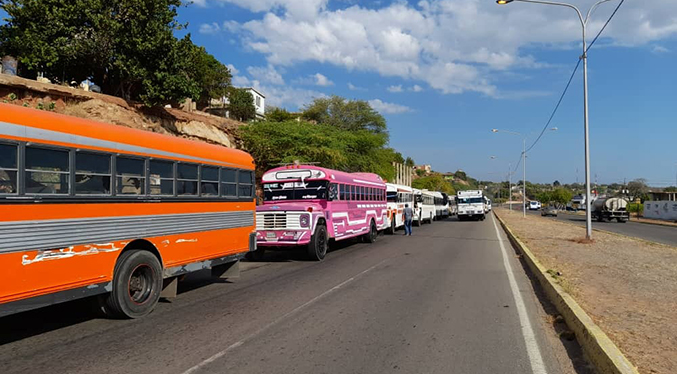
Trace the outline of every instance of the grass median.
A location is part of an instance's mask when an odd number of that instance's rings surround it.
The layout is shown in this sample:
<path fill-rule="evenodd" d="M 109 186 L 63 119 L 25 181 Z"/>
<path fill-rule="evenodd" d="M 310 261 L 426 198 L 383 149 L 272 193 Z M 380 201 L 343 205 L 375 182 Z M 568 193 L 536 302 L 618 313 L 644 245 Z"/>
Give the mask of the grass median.
<path fill-rule="evenodd" d="M 585 229 L 574 225 L 536 216 L 523 217 L 520 213 L 499 209 L 497 213 L 511 229 L 530 249 L 548 271 L 566 291 L 571 294 L 596 323 L 637 367 L 641 373 L 677 373 L 677 279 L 677 248 L 647 242 L 617 235 L 599 232 L 593 232 L 594 241 L 588 244 L 584 239 Z"/>

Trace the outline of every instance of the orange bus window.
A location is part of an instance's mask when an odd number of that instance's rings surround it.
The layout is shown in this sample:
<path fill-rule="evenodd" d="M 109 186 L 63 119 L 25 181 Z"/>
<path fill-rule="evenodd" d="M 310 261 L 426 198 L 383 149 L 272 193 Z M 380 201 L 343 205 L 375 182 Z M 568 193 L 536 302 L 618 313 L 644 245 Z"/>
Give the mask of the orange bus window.
<path fill-rule="evenodd" d="M 102 194 L 109 195 L 111 192 L 111 155 L 81 152 L 76 152 L 76 167 L 75 194 Z"/>
<path fill-rule="evenodd" d="M 117 193 L 124 195 L 144 195 L 145 177 L 144 168 L 145 164 L 144 160 L 140 159 L 121 157 L 117 157 L 116 160 L 117 188 Z"/>
<path fill-rule="evenodd" d="M 254 181 L 253 172 L 249 171 L 240 170 L 239 173 L 238 186 L 239 184 L 239 197 L 253 197 L 253 185 Z"/>
<path fill-rule="evenodd" d="M 174 162 L 165 161 L 151 160 L 150 163 L 150 195 L 163 195 L 174 196 Z"/>
<path fill-rule="evenodd" d="M 237 196 L 237 187 L 236 170 L 232 169 L 221 169 L 221 196 L 233 197 Z"/>
<path fill-rule="evenodd" d="M 13 194 L 17 193 L 17 174 L 18 170 L 17 165 L 17 153 L 18 147 L 14 145 L 8 145 L 0 144 L 0 194 Z"/>
<path fill-rule="evenodd" d="M 26 166 L 25 183 L 26 193 L 31 194 L 69 194 L 69 152 L 65 150 L 59 150 L 27 146 L 25 152 L 25 162 Z"/>
<path fill-rule="evenodd" d="M 202 166 L 201 179 L 201 194 L 205 196 L 218 196 L 219 174 L 219 169 L 216 167 Z"/>
<path fill-rule="evenodd" d="M 198 166 L 190 164 L 178 164 L 177 169 L 177 195 L 197 195 L 198 189 Z"/>

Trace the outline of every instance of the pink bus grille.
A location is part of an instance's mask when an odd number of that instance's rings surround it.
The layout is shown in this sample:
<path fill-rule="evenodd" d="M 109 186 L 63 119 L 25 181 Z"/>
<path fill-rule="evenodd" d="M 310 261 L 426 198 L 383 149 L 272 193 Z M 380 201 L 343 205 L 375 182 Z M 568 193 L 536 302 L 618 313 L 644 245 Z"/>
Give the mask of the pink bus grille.
<path fill-rule="evenodd" d="M 286 228 L 287 224 L 287 215 L 284 213 L 268 213 L 263 215 L 263 229 L 267 229 Z"/>

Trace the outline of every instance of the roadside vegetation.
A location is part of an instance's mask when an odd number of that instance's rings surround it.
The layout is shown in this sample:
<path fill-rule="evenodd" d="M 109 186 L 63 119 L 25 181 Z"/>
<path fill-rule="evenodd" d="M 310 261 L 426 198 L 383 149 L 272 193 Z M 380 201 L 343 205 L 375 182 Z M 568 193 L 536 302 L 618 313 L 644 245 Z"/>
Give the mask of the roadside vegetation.
<path fill-rule="evenodd" d="M 7 13 L 6 23 L 0 26 L 0 56 L 11 55 L 19 59 L 19 76 L 32 79 L 40 75 L 57 84 L 79 83 L 88 79 L 100 87 L 102 93 L 142 102 L 149 106 L 171 104 L 175 105 L 190 97 L 202 108 L 213 98 L 225 96 L 231 81 L 231 71 L 203 48 L 195 45 L 189 33 L 180 39 L 174 36 L 188 25 L 177 22 L 177 9 L 186 3 L 180 0 L 107 0 L 38 1 L 24 0 L 1 0 L 0 8 Z"/>
<path fill-rule="evenodd" d="M 396 174 L 392 162 L 404 163 L 405 159 L 388 144 L 389 138 L 385 118 L 364 101 L 346 99 L 336 96 L 329 98 L 318 98 L 304 108 L 298 117 L 280 108 L 272 109 L 265 121 L 256 121 L 242 127 L 240 133 L 244 147 L 256 159 L 258 175 L 273 167 L 297 161 L 304 163 L 316 163 L 321 166 L 350 172 L 370 172 L 375 173 L 388 180 L 392 180 Z"/>

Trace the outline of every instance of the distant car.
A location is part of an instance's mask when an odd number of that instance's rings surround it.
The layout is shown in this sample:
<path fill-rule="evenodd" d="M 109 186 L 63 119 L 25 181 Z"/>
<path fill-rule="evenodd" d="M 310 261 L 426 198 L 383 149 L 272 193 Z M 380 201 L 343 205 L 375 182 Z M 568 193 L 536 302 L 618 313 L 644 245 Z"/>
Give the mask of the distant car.
<path fill-rule="evenodd" d="M 557 217 L 558 213 L 558 211 L 556 207 L 552 206 L 548 206 L 541 209 L 541 216 L 550 216 Z"/>
<path fill-rule="evenodd" d="M 529 210 L 537 210 L 541 209 L 541 203 L 537 201 L 530 201 L 528 207 Z"/>

